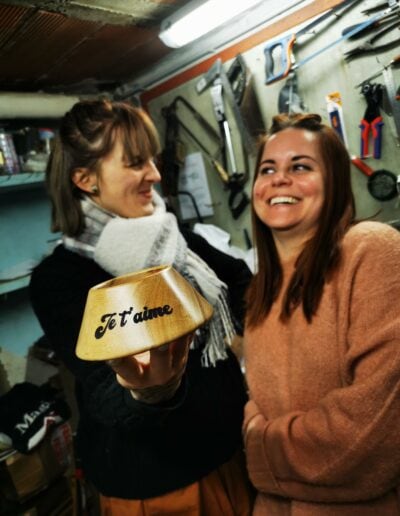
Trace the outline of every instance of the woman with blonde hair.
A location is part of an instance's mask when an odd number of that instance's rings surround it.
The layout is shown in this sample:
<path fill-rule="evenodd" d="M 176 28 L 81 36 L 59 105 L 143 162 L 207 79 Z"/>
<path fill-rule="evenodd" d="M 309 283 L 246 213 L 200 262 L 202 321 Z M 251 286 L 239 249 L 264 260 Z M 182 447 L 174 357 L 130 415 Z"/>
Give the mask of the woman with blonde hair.
<path fill-rule="evenodd" d="M 86 476 L 99 491 L 103 514 L 120 516 L 156 514 L 193 516 L 250 515 L 251 500 L 242 459 L 241 427 L 246 394 L 240 366 L 228 346 L 236 330 L 241 330 L 230 310 L 232 305 L 238 321 L 242 315 L 242 294 L 251 274 L 243 262 L 224 255 L 193 234 L 182 235 L 174 215 L 168 212 L 162 198 L 153 187 L 161 180 L 155 161 L 160 150 L 156 129 L 145 112 L 126 103 L 99 100 L 78 102 L 63 118 L 47 170 L 47 184 L 52 206 L 52 230 L 62 232 L 62 243 L 33 272 L 30 289 L 32 304 L 45 333 L 57 355 L 75 376 L 79 416 L 77 435 L 77 450 Z M 150 352 L 150 362 L 145 364 L 134 356 L 108 362 L 86 362 L 77 358 L 75 349 L 87 295 L 90 288 L 113 277 L 163 264 L 171 264 L 212 304 L 214 312 L 211 321 L 195 333 Z M 215 273 L 197 253 L 201 254 L 220 276 Z"/>

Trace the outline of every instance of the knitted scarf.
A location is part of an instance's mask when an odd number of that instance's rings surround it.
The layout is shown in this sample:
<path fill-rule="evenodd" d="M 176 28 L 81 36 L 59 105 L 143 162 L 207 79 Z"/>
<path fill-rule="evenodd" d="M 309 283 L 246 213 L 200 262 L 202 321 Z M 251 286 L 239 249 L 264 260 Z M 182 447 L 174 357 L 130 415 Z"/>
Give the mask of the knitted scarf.
<path fill-rule="evenodd" d="M 206 367 L 215 366 L 216 362 L 227 358 L 226 345 L 230 345 L 235 331 L 227 301 L 227 287 L 198 255 L 191 251 L 179 230 L 175 215 L 166 211 L 163 199 L 154 191 L 154 201 L 155 209 L 153 215 L 128 219 L 119 217 L 103 209 L 86 196 L 80 201 L 85 218 L 85 231 L 76 238 L 63 236 L 63 243 L 66 248 L 92 259 L 113 276 L 119 276 L 154 266 L 170 264 L 201 293 L 213 307 L 214 311 L 211 320 L 196 331 L 193 346 L 202 349 L 202 365 Z"/>

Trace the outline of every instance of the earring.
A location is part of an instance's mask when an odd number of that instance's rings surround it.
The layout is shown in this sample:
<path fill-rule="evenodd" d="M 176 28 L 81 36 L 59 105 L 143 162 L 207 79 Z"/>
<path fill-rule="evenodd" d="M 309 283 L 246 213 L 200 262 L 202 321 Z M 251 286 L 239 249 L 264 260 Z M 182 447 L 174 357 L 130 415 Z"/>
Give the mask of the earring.
<path fill-rule="evenodd" d="M 91 187 L 91 191 L 93 194 L 97 194 L 99 191 L 98 186 L 96 185 L 92 185 Z"/>

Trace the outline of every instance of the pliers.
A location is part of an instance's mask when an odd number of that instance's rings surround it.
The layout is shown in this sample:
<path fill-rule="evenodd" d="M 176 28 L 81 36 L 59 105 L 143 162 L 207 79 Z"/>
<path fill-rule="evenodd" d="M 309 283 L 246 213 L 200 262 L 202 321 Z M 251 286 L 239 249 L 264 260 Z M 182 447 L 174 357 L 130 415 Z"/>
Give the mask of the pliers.
<path fill-rule="evenodd" d="M 360 157 L 365 158 L 370 156 L 369 151 L 369 142 L 370 136 L 372 136 L 373 144 L 373 157 L 377 159 L 381 157 L 382 126 L 384 125 L 382 117 L 380 114 L 380 106 L 382 101 L 383 91 L 383 86 L 379 84 L 364 83 L 361 91 L 367 102 L 367 107 L 363 118 L 360 123 L 361 135 L 361 142 Z"/>
<path fill-rule="evenodd" d="M 395 28 L 400 29 L 400 20 L 397 18 L 395 21 L 381 28 L 372 36 L 356 47 L 344 53 L 345 60 L 348 61 L 365 53 L 381 51 L 386 50 L 400 42 L 400 36 L 389 42 L 386 42 L 380 45 L 374 45 L 375 41 L 382 37 L 385 34 Z"/>

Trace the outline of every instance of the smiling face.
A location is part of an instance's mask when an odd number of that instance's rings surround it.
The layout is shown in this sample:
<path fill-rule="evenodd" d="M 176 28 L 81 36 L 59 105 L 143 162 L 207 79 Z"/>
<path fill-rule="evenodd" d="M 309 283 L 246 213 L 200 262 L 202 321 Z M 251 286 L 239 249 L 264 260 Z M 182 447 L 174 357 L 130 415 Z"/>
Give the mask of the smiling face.
<path fill-rule="evenodd" d="M 153 197 L 153 185 L 162 179 L 152 159 L 144 161 L 138 156 L 134 162 L 128 162 L 125 156 L 121 138 L 117 137 L 112 151 L 100 161 L 100 170 L 92 173 L 92 184 L 97 184 L 99 192 L 92 195 L 92 199 L 103 208 L 119 216 L 127 218 L 135 218 L 150 215 L 154 212 Z"/>
<path fill-rule="evenodd" d="M 269 138 L 264 147 L 253 189 L 253 202 L 255 213 L 264 224 L 269 227 L 275 240 L 290 239 L 303 243 L 315 233 L 324 200 L 324 181 L 325 169 L 320 152 L 318 142 L 318 136 L 309 130 L 288 128 L 276 133 Z"/>

